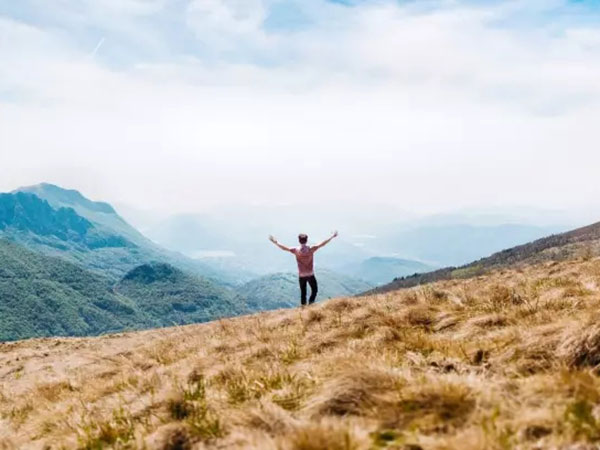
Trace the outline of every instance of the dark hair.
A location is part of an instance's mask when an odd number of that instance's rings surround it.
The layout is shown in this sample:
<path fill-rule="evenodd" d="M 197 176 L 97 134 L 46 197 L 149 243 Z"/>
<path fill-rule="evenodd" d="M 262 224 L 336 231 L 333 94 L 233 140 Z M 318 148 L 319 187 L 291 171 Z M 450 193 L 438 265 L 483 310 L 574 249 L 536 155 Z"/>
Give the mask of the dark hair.
<path fill-rule="evenodd" d="M 302 233 L 303 234 L 299 234 L 298 238 L 300 243 L 302 244 L 306 244 L 308 239 L 308 237 L 307 235 Z"/>

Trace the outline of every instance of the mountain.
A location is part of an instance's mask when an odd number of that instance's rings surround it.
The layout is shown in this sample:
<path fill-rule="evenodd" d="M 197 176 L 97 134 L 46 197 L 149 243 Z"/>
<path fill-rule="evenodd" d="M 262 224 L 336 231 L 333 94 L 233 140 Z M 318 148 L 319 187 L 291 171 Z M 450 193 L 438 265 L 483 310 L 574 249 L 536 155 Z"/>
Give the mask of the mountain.
<path fill-rule="evenodd" d="M 341 298 L 317 304 L 305 309 L 279 310 L 201 324 L 89 338 L 40 339 L 0 344 L 0 447 L 10 449 L 74 448 L 87 449 L 204 449 L 307 450 L 444 449 L 448 450 L 517 449 L 589 450 L 598 448 L 599 428 L 597 414 L 600 384 L 597 374 L 600 361 L 600 286 L 598 282 L 600 259 L 581 259 L 495 271 L 477 278 L 436 282 L 427 289 L 400 290 L 373 297 Z M 156 276 L 143 272 L 135 277 L 148 282 Z"/>
<path fill-rule="evenodd" d="M 14 229 L 18 231 L 30 232 L 42 236 L 54 236 L 61 240 L 73 240 L 77 242 L 85 243 L 88 231 L 94 227 L 89 221 L 78 215 L 71 209 L 61 208 L 56 210 L 50 207 L 48 203 L 41 200 L 37 196 L 20 193 L 15 194 L 0 194 L 0 230 Z"/>
<path fill-rule="evenodd" d="M 216 285 L 208 280 L 192 276 L 168 264 L 162 263 L 148 263 L 135 268 L 128 272 L 116 286 L 114 291 L 134 301 L 139 308 L 161 321 L 161 326 L 176 324 L 180 325 L 211 320 L 221 317 L 227 317 L 249 312 L 244 299 L 235 295 L 232 291 Z"/>
<path fill-rule="evenodd" d="M 0 341 L 43 336 L 76 336 L 91 335 L 129 329 L 158 326 L 159 322 L 142 312 L 128 299 L 112 292 L 110 280 L 90 272 L 61 259 L 49 257 L 35 253 L 13 243 L 0 239 Z"/>
<path fill-rule="evenodd" d="M 251 281 L 237 288 L 238 295 L 245 297 L 250 309 L 258 311 L 282 308 L 297 307 L 300 303 L 300 294 L 298 282 L 298 275 L 294 273 L 278 273 L 261 277 Z M 362 280 L 349 277 L 327 270 L 318 270 L 316 275 L 319 283 L 319 290 L 317 301 L 321 301 L 329 298 L 352 295 L 369 289 L 373 286 Z"/>
<path fill-rule="evenodd" d="M 63 258 L 116 281 L 137 265 L 154 261 L 163 261 L 190 272 L 207 277 L 224 284 L 233 285 L 248 280 L 232 269 L 212 267 L 208 264 L 193 260 L 175 252 L 164 249 L 144 236 L 119 216 L 108 203 L 91 201 L 75 190 L 68 190 L 51 184 L 43 183 L 38 185 L 18 189 L 9 194 L 0 194 L 0 219 L 0 236 L 16 241 L 36 251 Z"/>
<path fill-rule="evenodd" d="M 162 263 L 143 264 L 128 273 L 115 285 L 111 279 L 86 270 L 65 260 L 36 253 L 14 243 L 0 239 L 0 341 L 47 336 L 81 336 L 199 322 L 248 312 L 245 302 L 228 289 L 219 286 L 208 280 L 186 274 L 172 266 Z"/>
<path fill-rule="evenodd" d="M 52 256 L 58 256 L 108 276 L 117 277 L 125 272 L 128 267 L 136 264 L 143 255 L 138 246 L 124 237 L 105 228 L 97 226 L 86 218 L 79 215 L 74 209 L 62 207 L 55 209 L 46 201 L 33 194 L 19 192 L 12 194 L 0 194 L 0 236 L 20 243 L 28 247 Z"/>
<path fill-rule="evenodd" d="M 19 188 L 12 193 L 29 193 L 34 195 L 43 200 L 47 201 L 50 206 L 56 209 L 67 208 L 74 210 L 78 215 L 86 219 L 92 223 L 98 228 L 112 234 L 120 236 L 126 239 L 130 242 L 142 247 L 153 247 L 154 244 L 126 222 L 123 218 L 119 216 L 115 210 L 110 204 L 103 202 L 97 202 L 90 200 L 77 191 L 69 189 L 65 189 L 58 186 L 46 183 L 42 183 L 37 185 Z"/>
<path fill-rule="evenodd" d="M 350 274 L 357 278 L 363 279 L 373 285 L 380 285 L 391 281 L 396 278 L 417 273 L 423 273 L 431 271 L 435 269 L 435 267 L 416 261 L 390 257 L 373 257 L 356 264 L 345 266 L 343 270 L 343 274 Z"/>
<path fill-rule="evenodd" d="M 553 235 L 495 253 L 490 256 L 459 267 L 447 267 L 428 273 L 399 278 L 388 284 L 374 289 L 372 293 L 386 292 L 397 289 L 409 287 L 441 280 L 477 276 L 497 268 L 508 267 L 520 264 L 531 264 L 554 260 L 562 260 L 579 256 L 589 257 L 600 254 L 600 222 L 567 232 Z"/>

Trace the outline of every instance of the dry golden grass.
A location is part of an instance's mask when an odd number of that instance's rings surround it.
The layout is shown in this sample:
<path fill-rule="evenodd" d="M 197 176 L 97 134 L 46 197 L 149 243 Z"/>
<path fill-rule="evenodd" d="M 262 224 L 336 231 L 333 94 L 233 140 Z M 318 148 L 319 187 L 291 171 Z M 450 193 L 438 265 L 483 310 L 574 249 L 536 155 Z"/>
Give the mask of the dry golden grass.
<path fill-rule="evenodd" d="M 83 339 L 43 339 L 0 344 L 0 449 L 35 448 L 155 448 L 164 449 L 219 448 L 291 450 L 432 449 L 578 449 L 599 448 L 600 432 L 600 260 L 588 258 L 499 271 L 469 280 L 454 280 L 367 298 L 337 299 L 302 310 L 277 311 L 199 325 Z"/>

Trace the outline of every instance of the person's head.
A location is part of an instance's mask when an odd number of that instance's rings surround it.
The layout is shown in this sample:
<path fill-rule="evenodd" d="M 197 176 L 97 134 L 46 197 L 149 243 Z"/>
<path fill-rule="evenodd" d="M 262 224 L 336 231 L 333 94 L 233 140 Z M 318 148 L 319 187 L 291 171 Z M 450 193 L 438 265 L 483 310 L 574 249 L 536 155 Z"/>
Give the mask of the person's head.
<path fill-rule="evenodd" d="M 301 245 L 302 244 L 306 244 L 308 240 L 308 236 L 306 234 L 302 233 L 300 235 L 299 233 L 298 239 Z"/>

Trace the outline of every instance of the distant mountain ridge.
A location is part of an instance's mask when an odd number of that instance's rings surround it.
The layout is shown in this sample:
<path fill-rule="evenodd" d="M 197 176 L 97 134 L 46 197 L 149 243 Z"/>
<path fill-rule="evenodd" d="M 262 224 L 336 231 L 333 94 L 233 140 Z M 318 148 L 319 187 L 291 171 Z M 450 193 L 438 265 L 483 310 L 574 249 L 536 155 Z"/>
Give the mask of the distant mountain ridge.
<path fill-rule="evenodd" d="M 392 257 L 371 257 L 358 264 L 349 265 L 344 267 L 344 273 L 352 274 L 355 277 L 366 281 L 374 285 L 380 285 L 389 282 L 398 277 L 431 271 L 436 268 L 418 261 Z"/>
<path fill-rule="evenodd" d="M 31 193 L 49 202 L 49 204 L 55 207 L 62 207 L 68 205 L 75 209 L 82 207 L 91 211 L 108 214 L 116 214 L 114 208 L 109 203 L 92 201 L 83 196 L 79 191 L 71 189 L 65 189 L 58 186 L 47 183 L 40 183 L 40 184 L 18 188 L 11 193 L 26 192 Z"/>
<path fill-rule="evenodd" d="M 462 265 L 491 254 L 503 249 L 526 243 L 559 232 L 566 231 L 564 227 L 556 226 L 537 226 L 514 223 L 502 223 L 490 225 L 474 225 L 466 223 L 453 223 L 449 224 L 425 224 L 389 231 L 387 236 L 382 236 L 379 251 L 402 254 L 404 258 L 422 261 L 437 267 Z"/>
<path fill-rule="evenodd" d="M 12 194 L 0 194 L 0 234 L 32 245 L 47 246 L 57 251 L 67 250 L 70 246 L 82 251 L 105 248 L 132 247 L 134 246 L 123 237 L 108 230 L 100 229 L 86 218 L 79 215 L 73 208 L 67 207 L 54 208 L 46 201 L 33 194 L 19 192 Z"/>
<path fill-rule="evenodd" d="M 105 232 L 118 235 L 141 247 L 148 247 L 157 249 L 161 248 L 144 236 L 136 229 L 127 223 L 116 211 L 111 205 L 105 202 L 93 201 L 82 195 L 79 191 L 71 189 L 67 189 L 48 183 L 40 183 L 40 184 L 17 189 L 12 193 L 17 193 L 22 192 L 32 194 L 48 202 L 50 206 L 56 209 L 63 208 L 71 208 L 80 216 L 85 218 L 99 228 Z"/>
<path fill-rule="evenodd" d="M 21 231 L 29 231 L 44 236 L 53 235 L 63 240 L 70 239 L 82 240 L 87 233 L 93 226 L 91 222 L 80 216 L 71 208 L 63 208 L 53 209 L 47 202 L 34 195 L 19 192 L 14 194 L 0 194 L 0 230 L 11 228 Z"/>
<path fill-rule="evenodd" d="M 600 255 L 600 222 L 563 233 L 553 235 L 495 253 L 490 256 L 459 267 L 447 267 L 428 273 L 399 278 L 390 283 L 372 290 L 370 293 L 376 293 L 387 292 L 442 280 L 466 278 L 481 275 L 492 269 L 511 266 L 518 264 L 530 264 L 553 260 L 562 260 L 576 256 L 593 256 Z"/>
<path fill-rule="evenodd" d="M 89 200 L 76 190 L 65 189 L 48 183 L 42 183 L 38 185 L 20 188 L 1 196 L 0 201 L 0 217 L 11 218 L 18 212 L 19 221 L 0 228 L 0 236 L 22 244 L 31 249 L 53 256 L 61 257 L 95 272 L 117 280 L 134 267 L 154 261 L 163 261 L 190 272 L 210 278 L 220 283 L 232 285 L 238 281 L 236 271 L 215 268 L 172 251 L 164 249 L 147 238 L 118 215 L 114 208 L 107 203 Z M 40 224 L 52 225 L 52 233 L 46 232 Z"/>

